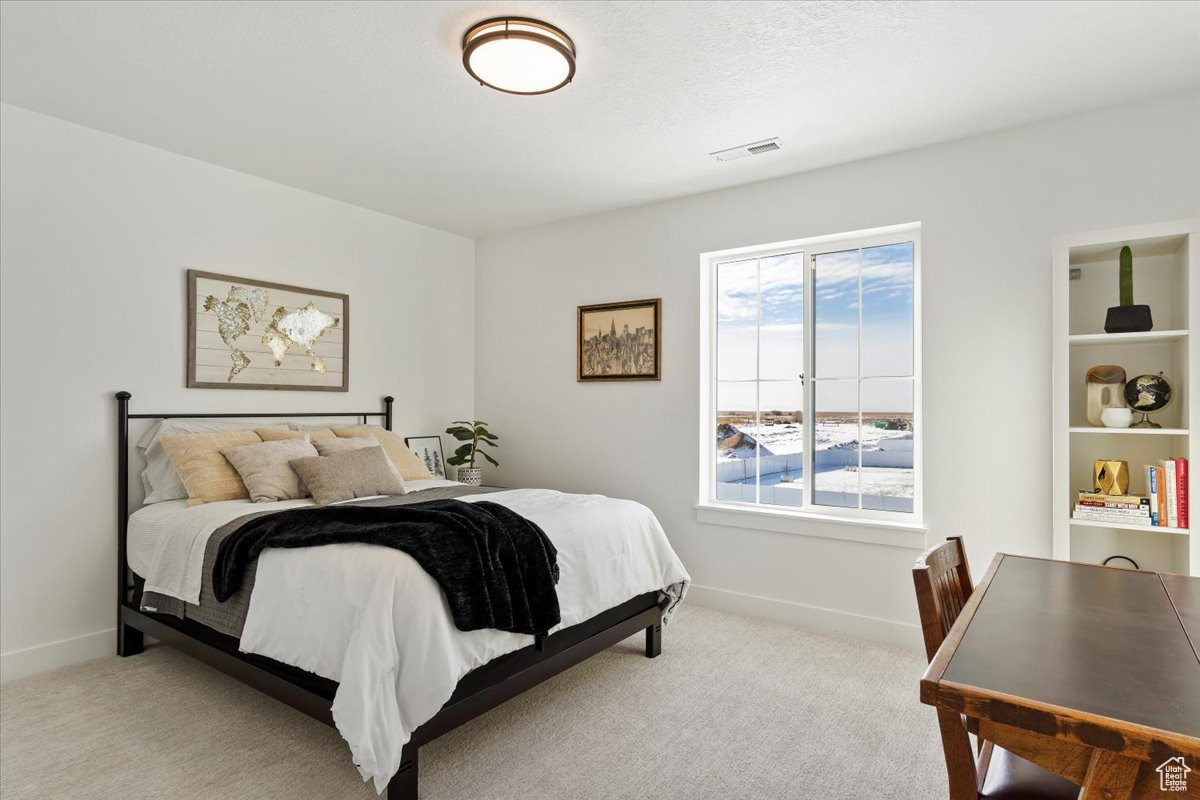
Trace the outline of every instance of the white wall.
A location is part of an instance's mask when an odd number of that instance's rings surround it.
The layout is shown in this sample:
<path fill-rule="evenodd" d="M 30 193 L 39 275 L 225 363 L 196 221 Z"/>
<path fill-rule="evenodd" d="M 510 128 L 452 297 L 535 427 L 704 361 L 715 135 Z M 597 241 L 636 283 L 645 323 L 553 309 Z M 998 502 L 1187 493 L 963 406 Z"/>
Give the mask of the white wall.
<path fill-rule="evenodd" d="M 1200 215 L 1200 96 L 1189 94 L 1082 115 L 872 160 L 481 239 L 477 247 L 476 408 L 504 438 L 500 482 L 629 496 L 655 510 L 700 589 L 693 597 L 702 602 L 889 641 L 919 642 L 910 571 L 917 550 L 697 523 L 699 254 L 708 251 L 911 222 L 922 223 L 926 542 L 964 533 L 976 575 L 981 575 L 996 551 L 1050 556 L 1050 240 L 1056 234 Z M 575 382 L 575 305 L 659 296 L 663 298 L 663 381 L 582 385 Z M 846 529 L 813 523 L 800 526 L 812 534 Z M 736 162 L 711 169 L 738 169 Z"/>
<path fill-rule="evenodd" d="M 383 394 L 396 395 L 397 432 L 434 433 L 473 410 L 473 241 L 152 148 L 5 104 L 0 109 L 0 317 L 3 321 L 0 387 L 0 649 L 3 678 L 115 651 L 115 390 L 129 390 L 134 411 L 358 410 L 380 408 Z M 188 267 L 349 293 L 351 308 L 351 380 L 349 393 L 202 390 L 184 388 L 184 272 Z"/>
<path fill-rule="evenodd" d="M 697 582 L 696 601 L 891 641 L 916 641 L 908 548 L 702 524 L 696 521 L 698 253 L 713 250 L 912 221 L 923 223 L 927 542 L 964 532 L 978 574 L 995 551 L 1050 554 L 1049 243 L 1053 234 L 1200 215 L 1200 97 L 1193 94 L 1089 114 L 806 174 L 521 231 L 472 241 L 0 104 L 0 478 L 0 673 L 5 678 L 112 651 L 115 616 L 114 390 L 130 390 L 135 410 L 258 410 L 374 407 L 382 394 L 396 394 L 398 431 L 432 433 L 475 409 L 504 436 L 499 482 L 601 492 L 641 499 L 658 514 Z M 348 394 L 184 389 L 184 270 L 190 267 L 349 292 L 352 306 L 352 388 Z M 577 384 L 574 379 L 575 305 L 652 296 L 664 297 L 664 378 L 661 383 Z M 810 534 L 842 529 L 807 525 Z"/>

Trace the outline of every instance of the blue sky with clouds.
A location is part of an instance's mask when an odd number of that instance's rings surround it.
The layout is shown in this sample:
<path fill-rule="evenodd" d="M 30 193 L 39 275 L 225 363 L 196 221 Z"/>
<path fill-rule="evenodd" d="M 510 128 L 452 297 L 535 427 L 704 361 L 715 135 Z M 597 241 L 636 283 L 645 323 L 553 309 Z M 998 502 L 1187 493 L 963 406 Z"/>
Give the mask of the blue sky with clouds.
<path fill-rule="evenodd" d="M 818 378 L 853 378 L 859 375 L 859 304 L 863 313 L 861 367 L 863 377 L 911 376 L 913 368 L 913 243 L 900 244 L 821 254 L 816 257 L 815 298 Z M 798 408 L 801 396 L 798 378 L 803 369 L 804 302 L 804 253 L 718 265 L 718 380 L 718 404 L 721 409 L 753 410 L 755 385 L 727 383 L 754 378 L 797 381 L 793 384 L 763 384 L 763 410 Z M 911 411 L 912 382 L 870 382 L 863 392 L 863 411 Z M 817 411 L 857 411 L 857 389 L 853 381 L 818 383 Z M 761 332 L 755 328 L 761 310 Z"/>

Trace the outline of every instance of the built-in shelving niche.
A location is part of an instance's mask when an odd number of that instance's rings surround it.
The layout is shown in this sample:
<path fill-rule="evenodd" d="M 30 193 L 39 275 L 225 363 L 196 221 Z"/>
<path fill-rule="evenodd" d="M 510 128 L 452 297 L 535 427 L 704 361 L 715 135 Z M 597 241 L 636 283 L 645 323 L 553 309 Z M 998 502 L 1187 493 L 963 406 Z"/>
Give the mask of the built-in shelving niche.
<path fill-rule="evenodd" d="M 1091 487 L 1094 459 L 1105 458 L 1127 460 L 1131 473 L 1131 491 L 1140 494 L 1146 491 L 1143 465 L 1174 457 L 1185 457 L 1194 465 L 1200 461 L 1196 423 L 1200 415 L 1193 377 L 1200 374 L 1196 322 L 1200 317 L 1200 281 L 1196 276 L 1200 238 L 1200 221 L 1190 220 L 1056 238 L 1053 252 L 1054 326 L 1054 556 L 1096 564 L 1113 555 L 1129 556 L 1148 569 L 1200 575 L 1200 539 L 1185 529 L 1111 524 L 1070 518 L 1077 490 Z M 1162 372 L 1172 384 L 1174 395 L 1171 405 L 1150 417 L 1163 428 L 1110 429 L 1092 426 L 1086 419 L 1086 371 L 1099 363 L 1123 366 L 1128 376 Z M 1119 251 L 1127 244 L 1134 254 L 1134 301 L 1151 305 L 1154 329 L 1144 333 L 1106 334 L 1103 329 L 1107 308 L 1118 303 Z M 1193 474 L 1188 494 L 1194 499 L 1198 482 Z"/>

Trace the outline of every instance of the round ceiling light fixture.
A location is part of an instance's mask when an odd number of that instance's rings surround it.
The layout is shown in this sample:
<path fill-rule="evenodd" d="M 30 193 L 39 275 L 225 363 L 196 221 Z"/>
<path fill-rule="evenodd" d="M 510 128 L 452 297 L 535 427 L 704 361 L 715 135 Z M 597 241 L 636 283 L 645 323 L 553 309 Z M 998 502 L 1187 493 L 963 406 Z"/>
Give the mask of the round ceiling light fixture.
<path fill-rule="evenodd" d="M 464 67 L 471 76 L 481 84 L 503 92 L 524 95 L 544 94 L 562 88 L 574 78 L 576 54 L 574 42 L 562 30 L 538 20 L 520 17 L 500 17 L 479 22 L 467 30 L 462 41 Z"/>

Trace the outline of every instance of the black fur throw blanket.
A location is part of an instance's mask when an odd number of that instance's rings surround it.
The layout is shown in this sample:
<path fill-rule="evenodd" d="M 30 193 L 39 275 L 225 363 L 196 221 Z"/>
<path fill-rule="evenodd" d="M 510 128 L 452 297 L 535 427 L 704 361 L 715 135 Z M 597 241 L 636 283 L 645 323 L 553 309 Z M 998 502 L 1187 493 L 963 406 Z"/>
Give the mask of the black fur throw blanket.
<path fill-rule="evenodd" d="M 503 506 L 485 501 L 470 503 L 449 499 L 403 505 L 374 507 L 347 505 L 292 509 L 252 518 L 222 541 L 216 555 L 212 576 L 215 596 L 223 603 L 239 589 L 245 568 L 266 548 L 297 548 L 349 542 L 369 543 L 393 548 L 409 554 L 442 588 L 457 628 L 464 631 L 489 628 L 535 636 L 539 650 L 549 629 L 561 622 L 556 587 L 559 577 L 556 549 L 538 525 Z"/>

